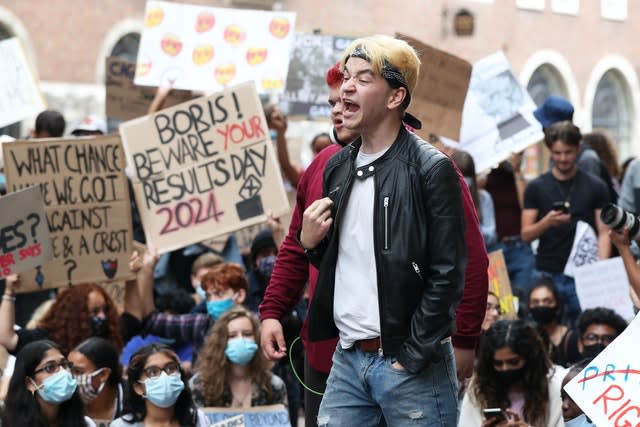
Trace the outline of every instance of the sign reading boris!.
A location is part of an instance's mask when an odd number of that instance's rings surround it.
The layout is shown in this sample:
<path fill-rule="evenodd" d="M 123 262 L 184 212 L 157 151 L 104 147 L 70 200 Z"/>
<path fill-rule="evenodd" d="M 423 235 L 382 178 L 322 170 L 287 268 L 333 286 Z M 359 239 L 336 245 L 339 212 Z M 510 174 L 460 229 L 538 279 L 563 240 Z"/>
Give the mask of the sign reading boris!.
<path fill-rule="evenodd" d="M 38 269 L 22 276 L 21 292 L 91 282 L 98 283 L 113 279 L 130 279 L 132 275 L 128 267 L 128 262 L 132 248 L 131 214 L 123 148 L 118 136 L 108 135 L 94 138 L 57 139 L 4 143 L 3 147 L 8 191 L 15 191 L 39 184 L 43 201 L 53 249 L 54 260 Z"/>
<path fill-rule="evenodd" d="M 22 191 L 10 194 L 0 198 L 0 211 L 3 215 L 0 219 L 0 277 L 5 277 L 9 275 L 23 272 L 38 266 L 51 259 L 53 256 L 48 228 L 44 211 L 44 204 L 38 187 L 32 187 Z"/>
<path fill-rule="evenodd" d="M 277 216 L 286 212 L 289 208 L 279 169 L 270 140 L 265 118 L 254 85 L 245 83 L 207 97 L 194 100 L 149 116 L 122 124 L 120 129 L 133 173 L 133 187 L 147 238 L 161 253 L 169 251 L 251 225 L 263 222 L 269 209 Z"/>

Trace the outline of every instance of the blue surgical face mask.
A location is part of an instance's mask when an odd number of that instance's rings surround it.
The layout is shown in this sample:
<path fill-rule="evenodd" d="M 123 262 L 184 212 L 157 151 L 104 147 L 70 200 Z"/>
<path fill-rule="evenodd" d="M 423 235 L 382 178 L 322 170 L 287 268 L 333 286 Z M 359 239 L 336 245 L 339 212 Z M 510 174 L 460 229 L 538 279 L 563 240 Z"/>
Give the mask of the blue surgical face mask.
<path fill-rule="evenodd" d="M 40 386 L 35 385 L 35 381 L 31 380 L 34 385 L 36 386 L 38 395 L 46 402 L 53 404 L 60 404 L 69 400 L 73 395 L 77 387 L 77 383 L 69 371 L 65 369 L 62 369 L 44 380 Z"/>
<path fill-rule="evenodd" d="M 207 304 L 207 311 L 210 316 L 215 320 L 217 320 L 223 314 L 231 309 L 234 305 L 233 298 L 227 298 L 227 299 L 215 301 L 207 301 L 206 306 Z"/>
<path fill-rule="evenodd" d="M 145 393 L 144 397 L 157 407 L 166 408 L 173 406 L 184 389 L 184 384 L 179 374 L 175 375 L 167 375 L 164 371 L 158 376 L 140 382 L 145 385 Z"/>
<path fill-rule="evenodd" d="M 239 365 L 247 365 L 253 358 L 258 348 L 258 347 L 254 340 L 241 337 L 228 340 L 225 350 L 225 354 L 232 363 Z"/>
<path fill-rule="evenodd" d="M 568 427 L 588 427 L 593 426 L 593 424 L 587 421 L 587 418 L 585 414 L 584 414 L 579 415 L 579 416 L 567 421 L 565 421 L 565 426 Z"/>

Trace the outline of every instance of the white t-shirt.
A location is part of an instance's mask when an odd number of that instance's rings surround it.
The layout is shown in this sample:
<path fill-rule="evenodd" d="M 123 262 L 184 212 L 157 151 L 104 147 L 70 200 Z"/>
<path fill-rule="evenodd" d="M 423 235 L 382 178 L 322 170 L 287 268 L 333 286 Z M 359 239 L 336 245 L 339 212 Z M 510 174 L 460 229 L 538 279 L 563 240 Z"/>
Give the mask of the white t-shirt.
<path fill-rule="evenodd" d="M 386 152 L 388 148 L 377 153 L 367 155 L 360 150 L 354 163 L 358 169 L 344 214 L 339 225 L 339 248 L 335 276 L 334 311 L 334 320 L 339 330 L 340 344 L 342 348 L 350 348 L 357 340 L 373 338 L 380 336 L 380 325 L 377 280 L 374 246 L 374 231 L 373 214 L 375 195 L 374 176 L 372 175 L 364 179 L 358 177 L 362 168 L 362 177 L 375 171 L 375 167 L 370 164 Z"/>

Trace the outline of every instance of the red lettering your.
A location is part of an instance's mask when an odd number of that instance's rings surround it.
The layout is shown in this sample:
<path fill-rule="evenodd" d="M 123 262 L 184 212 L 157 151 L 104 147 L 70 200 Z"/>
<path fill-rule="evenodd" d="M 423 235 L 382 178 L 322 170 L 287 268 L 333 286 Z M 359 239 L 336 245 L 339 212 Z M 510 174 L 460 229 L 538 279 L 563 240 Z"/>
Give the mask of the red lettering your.
<path fill-rule="evenodd" d="M 259 116 L 255 115 L 248 119 L 240 123 L 226 124 L 223 129 L 216 129 L 217 132 L 224 137 L 224 151 L 228 149 L 230 143 L 236 144 L 240 144 L 249 139 L 258 138 L 262 137 L 266 135 L 262 126 L 261 119 Z"/>

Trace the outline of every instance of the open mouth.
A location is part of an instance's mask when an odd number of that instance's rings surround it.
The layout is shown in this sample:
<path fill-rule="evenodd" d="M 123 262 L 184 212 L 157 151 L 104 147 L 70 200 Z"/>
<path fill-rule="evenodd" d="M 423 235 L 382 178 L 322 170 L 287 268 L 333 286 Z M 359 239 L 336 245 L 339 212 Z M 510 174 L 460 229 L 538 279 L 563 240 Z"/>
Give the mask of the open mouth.
<path fill-rule="evenodd" d="M 334 128 L 338 129 L 342 127 L 342 123 L 343 123 L 341 116 L 340 118 L 334 118 L 332 121 Z"/>
<path fill-rule="evenodd" d="M 349 100 L 343 100 L 343 114 L 350 113 L 354 113 L 358 111 L 360 107 L 356 103 Z"/>

